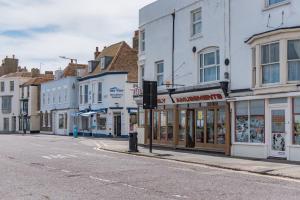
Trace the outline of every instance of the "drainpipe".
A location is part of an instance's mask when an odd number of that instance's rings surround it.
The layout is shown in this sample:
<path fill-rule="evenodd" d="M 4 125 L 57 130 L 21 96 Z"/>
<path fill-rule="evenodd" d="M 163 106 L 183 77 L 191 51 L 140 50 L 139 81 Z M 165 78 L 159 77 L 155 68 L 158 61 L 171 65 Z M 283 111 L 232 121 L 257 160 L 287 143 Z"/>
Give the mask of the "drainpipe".
<path fill-rule="evenodd" d="M 174 70 L 174 59 L 175 43 L 175 9 L 174 12 L 172 14 L 172 88 L 174 88 L 174 75 L 175 77 Z"/>

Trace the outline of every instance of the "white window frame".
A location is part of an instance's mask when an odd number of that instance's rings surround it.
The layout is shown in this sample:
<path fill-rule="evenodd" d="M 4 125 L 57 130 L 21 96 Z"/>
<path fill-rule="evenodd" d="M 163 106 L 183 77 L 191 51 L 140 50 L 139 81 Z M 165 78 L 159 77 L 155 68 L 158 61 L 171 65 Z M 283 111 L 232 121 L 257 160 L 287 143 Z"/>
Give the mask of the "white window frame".
<path fill-rule="evenodd" d="M 158 87 L 163 86 L 164 82 L 164 61 L 163 60 L 161 61 L 155 62 L 155 69 L 156 75 L 157 85 Z M 158 66 L 161 64 L 163 64 L 163 71 L 162 72 L 158 72 Z M 162 77 L 163 82 L 161 83 L 163 84 L 159 84 L 158 79 L 158 77 Z"/>
<path fill-rule="evenodd" d="M 101 57 L 100 60 L 100 65 L 101 69 L 105 69 L 105 57 Z"/>
<path fill-rule="evenodd" d="M 84 99 L 83 98 L 84 102 L 83 100 L 84 104 L 87 104 L 89 101 L 89 89 L 88 84 L 85 84 L 84 87 L 84 95 L 83 93 Z M 87 90 L 87 94 L 86 92 Z"/>
<path fill-rule="evenodd" d="M 272 41 L 274 42 L 265 43 L 260 45 L 260 72 L 261 78 L 260 82 L 262 86 L 267 86 L 280 84 L 281 80 L 281 77 L 280 70 L 282 66 L 281 65 L 280 58 L 281 60 L 280 56 L 282 52 L 281 53 L 280 41 Z M 263 57 L 263 52 L 262 50 L 263 46 L 271 45 L 274 44 L 278 44 L 279 46 L 279 58 L 278 62 L 262 63 Z M 263 67 L 266 66 L 270 65 L 274 65 L 275 64 L 279 64 L 279 81 L 274 83 L 263 83 Z M 270 47 L 269 49 L 269 55 L 270 53 Z"/>
<path fill-rule="evenodd" d="M 199 73 L 199 83 L 201 84 L 205 84 L 219 82 L 220 80 L 220 52 L 219 48 L 210 48 L 212 49 L 201 51 L 200 51 L 198 55 L 199 59 L 199 65 L 198 69 Z M 210 68 L 216 68 L 215 80 L 209 81 L 205 81 L 205 69 L 209 69 Z M 209 53 L 214 53 L 215 55 L 215 63 L 210 65 L 205 66 L 204 63 L 204 58 L 206 54 L 211 54 Z M 219 57 L 219 59 L 217 58 L 217 54 Z M 202 58 L 202 62 L 201 64 L 201 60 Z M 219 60 L 219 64 L 218 61 L 218 59 Z M 200 72 L 203 71 L 202 73 Z M 202 74 L 202 78 L 201 76 Z M 218 51 L 218 54 L 217 53 Z"/>
<path fill-rule="evenodd" d="M 0 90 L 1 92 L 5 92 L 5 82 L 3 81 L 1 81 L 0 84 L 1 89 Z"/>
<path fill-rule="evenodd" d="M 103 99 L 103 83 L 102 82 L 98 82 L 97 87 L 97 101 L 98 103 L 102 103 Z M 101 84 L 101 93 L 100 91 L 100 87 L 99 87 Z M 102 98 L 99 98 L 100 97 Z"/>
<path fill-rule="evenodd" d="M 10 81 L 10 92 L 13 92 L 14 90 L 14 84 L 15 86 L 14 81 Z"/>
<path fill-rule="evenodd" d="M 83 104 L 83 85 L 80 85 L 79 90 L 79 94 L 80 92 L 79 96 L 80 100 L 79 99 L 80 104 Z"/>
<path fill-rule="evenodd" d="M 202 8 L 197 8 L 199 9 L 196 9 L 192 11 L 191 12 L 191 37 L 196 37 L 202 34 L 203 23 L 202 22 Z M 195 25 L 199 24 L 200 23 L 201 28 L 199 33 L 194 32 L 195 28 L 194 29 Z M 200 13 L 201 19 L 194 21 L 194 17 L 195 13 Z"/>
<path fill-rule="evenodd" d="M 143 52 L 141 53 L 145 52 L 146 48 L 145 37 L 146 39 L 146 34 L 145 30 L 140 30 L 140 52 Z"/>
<path fill-rule="evenodd" d="M 287 50 L 286 48 L 287 53 L 287 81 L 288 83 L 292 83 L 299 82 L 300 80 L 300 79 L 298 80 L 289 80 L 289 76 L 288 78 L 289 72 L 289 63 L 292 62 L 300 62 L 300 58 L 298 59 L 291 59 L 291 61 L 288 57 L 289 57 L 288 46 L 289 42 L 292 41 L 300 41 L 300 38 L 296 39 L 288 39 L 287 42 Z"/>

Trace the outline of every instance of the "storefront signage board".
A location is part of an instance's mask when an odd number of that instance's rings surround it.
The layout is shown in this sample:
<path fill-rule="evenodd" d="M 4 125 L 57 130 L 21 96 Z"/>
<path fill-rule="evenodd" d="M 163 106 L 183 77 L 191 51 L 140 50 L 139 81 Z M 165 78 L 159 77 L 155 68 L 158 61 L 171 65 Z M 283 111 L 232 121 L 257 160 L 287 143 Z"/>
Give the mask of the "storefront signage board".
<path fill-rule="evenodd" d="M 186 93 L 172 94 L 172 98 L 174 99 L 176 105 L 177 104 L 181 104 L 198 103 L 211 102 L 215 102 L 225 100 L 225 97 L 222 91 L 223 90 L 212 90 L 208 91 L 192 92 Z M 169 95 L 159 95 L 158 98 L 158 104 L 161 105 L 169 104 L 173 104 L 173 103 Z"/>

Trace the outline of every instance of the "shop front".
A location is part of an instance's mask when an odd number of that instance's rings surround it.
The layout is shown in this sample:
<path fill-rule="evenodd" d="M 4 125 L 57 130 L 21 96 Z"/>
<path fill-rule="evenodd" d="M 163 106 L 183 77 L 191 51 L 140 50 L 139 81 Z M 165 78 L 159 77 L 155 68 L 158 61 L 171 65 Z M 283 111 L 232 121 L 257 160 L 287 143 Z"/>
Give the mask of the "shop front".
<path fill-rule="evenodd" d="M 237 156 L 260 158 L 276 158 L 296 161 L 300 161 L 300 142 L 299 138 L 300 132 L 300 98 L 299 94 L 287 93 L 283 95 L 272 95 L 245 97 L 238 98 L 239 100 L 230 103 L 232 111 L 232 138 L 232 155 Z"/>
<path fill-rule="evenodd" d="M 222 152 L 229 156 L 230 152 L 230 129 L 229 125 L 230 121 L 229 116 L 229 107 L 226 102 L 225 96 L 220 88 L 215 90 L 195 91 L 189 91 L 170 94 L 162 94 L 158 96 L 158 108 L 153 111 L 153 144 L 179 148 L 183 148 L 205 150 L 209 151 Z M 146 111 L 145 117 L 146 115 L 145 124 L 147 125 L 145 129 L 145 138 L 148 138 L 147 143 L 149 142 L 149 111 Z"/>

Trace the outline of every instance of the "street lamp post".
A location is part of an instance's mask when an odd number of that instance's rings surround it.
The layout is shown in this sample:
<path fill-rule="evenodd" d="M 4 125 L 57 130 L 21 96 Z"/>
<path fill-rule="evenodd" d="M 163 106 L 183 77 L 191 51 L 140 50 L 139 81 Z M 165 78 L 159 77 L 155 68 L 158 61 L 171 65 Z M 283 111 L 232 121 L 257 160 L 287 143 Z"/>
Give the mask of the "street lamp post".
<path fill-rule="evenodd" d="M 64 56 L 59 56 L 59 58 L 67 60 L 69 60 L 71 61 L 72 64 L 74 60 L 76 65 L 77 63 L 77 59 L 71 58 Z"/>

